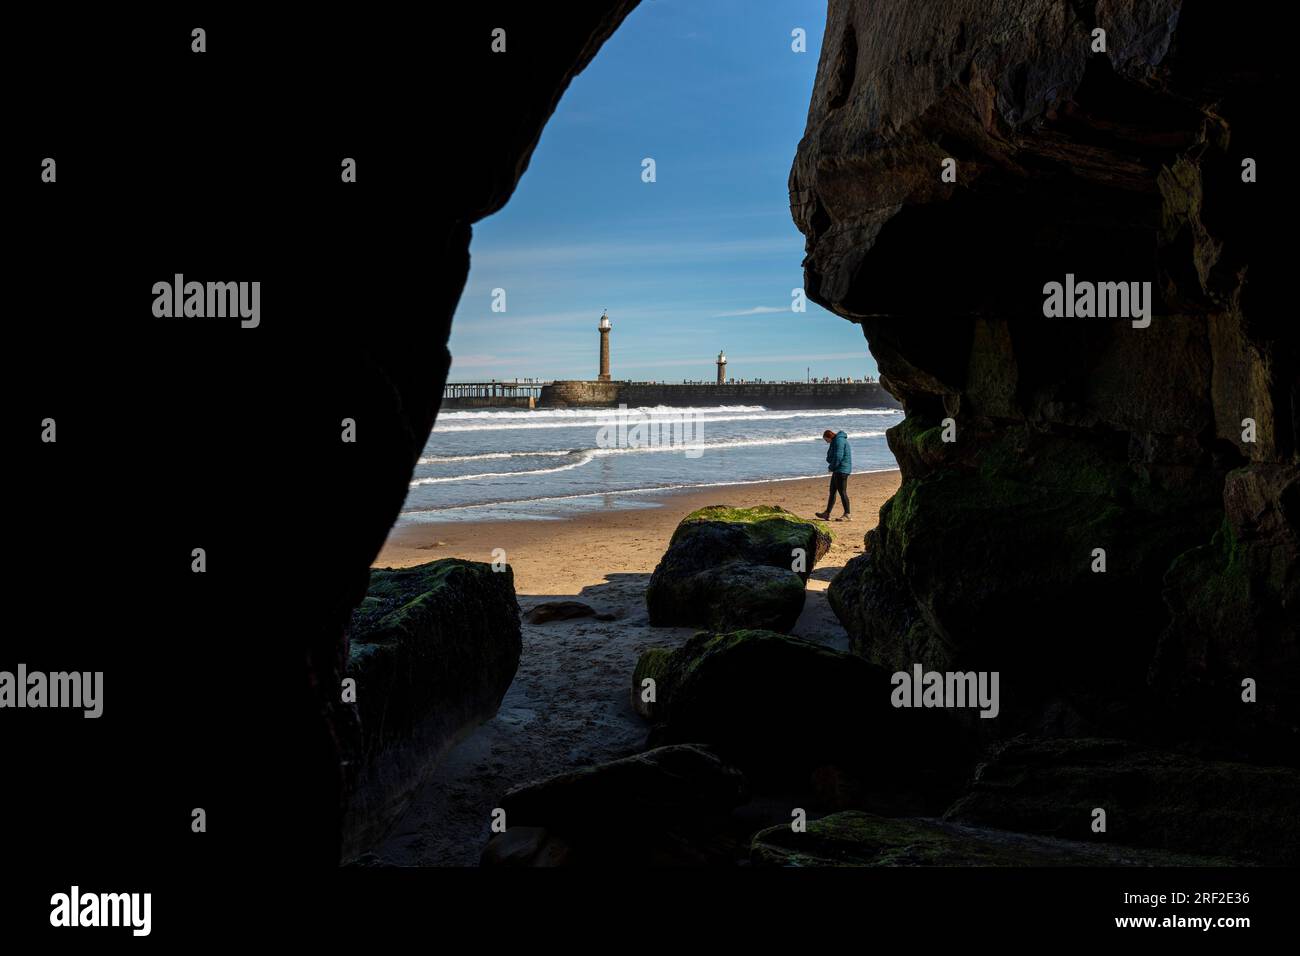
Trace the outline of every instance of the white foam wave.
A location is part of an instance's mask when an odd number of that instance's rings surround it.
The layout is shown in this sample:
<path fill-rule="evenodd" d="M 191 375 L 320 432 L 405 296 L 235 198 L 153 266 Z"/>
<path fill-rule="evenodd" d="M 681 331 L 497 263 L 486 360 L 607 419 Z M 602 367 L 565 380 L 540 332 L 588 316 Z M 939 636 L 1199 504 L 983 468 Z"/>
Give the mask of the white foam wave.
<path fill-rule="evenodd" d="M 505 459 L 520 457 L 562 457 L 580 454 L 586 450 L 545 450 L 537 451 L 500 452 L 442 456 L 426 456 L 419 458 L 417 464 L 453 463 L 478 460 Z"/>
<path fill-rule="evenodd" d="M 711 449 L 770 446 L 805 443 L 812 445 L 822 442 L 821 436 L 797 435 L 758 439 L 739 439 L 700 443 L 617 448 L 593 448 L 565 450 L 498 452 L 463 455 L 421 457 L 417 463 L 422 465 L 449 464 L 482 460 L 545 457 L 568 457 L 580 455 L 593 455 L 599 457 L 622 454 L 657 452 L 707 451 Z M 864 432 L 848 433 L 850 439 L 878 438 L 885 435 L 884 429 Z M 541 473 L 558 469 L 542 469 L 535 472 L 516 471 L 508 474 Z"/>
<path fill-rule="evenodd" d="M 436 477 L 427 477 L 415 479 L 410 482 L 411 487 L 450 482 L 531 475 L 548 474 L 564 471 L 580 467 L 590 462 L 594 456 L 588 453 L 581 460 L 551 468 L 522 470 L 509 472 L 489 473 Z"/>
<path fill-rule="evenodd" d="M 691 484 L 674 484 L 626 489 L 613 489 L 575 494 L 503 500 L 482 501 L 474 503 L 417 509 L 402 512 L 400 517 L 510 505 L 530 504 L 616 495 L 654 494 L 675 491 L 800 481 L 827 477 L 823 474 Z M 853 473 L 856 475 L 880 473 L 898 470 L 893 468 L 883 468 Z"/>

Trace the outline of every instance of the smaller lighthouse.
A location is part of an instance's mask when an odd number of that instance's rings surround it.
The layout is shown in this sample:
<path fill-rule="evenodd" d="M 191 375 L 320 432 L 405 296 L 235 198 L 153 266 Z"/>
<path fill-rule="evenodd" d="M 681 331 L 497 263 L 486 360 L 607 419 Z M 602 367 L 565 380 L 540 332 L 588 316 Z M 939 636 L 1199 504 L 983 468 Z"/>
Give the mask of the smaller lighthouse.
<path fill-rule="evenodd" d="M 609 338 L 611 326 L 606 310 L 601 316 L 598 327 L 600 335 L 599 381 L 607 382 L 611 380 L 610 367 L 610 351 Z"/>
<path fill-rule="evenodd" d="M 724 352 L 720 350 L 716 361 L 717 369 L 717 374 L 716 383 L 720 385 L 725 383 L 726 379 L 726 368 L 727 360 Z"/>

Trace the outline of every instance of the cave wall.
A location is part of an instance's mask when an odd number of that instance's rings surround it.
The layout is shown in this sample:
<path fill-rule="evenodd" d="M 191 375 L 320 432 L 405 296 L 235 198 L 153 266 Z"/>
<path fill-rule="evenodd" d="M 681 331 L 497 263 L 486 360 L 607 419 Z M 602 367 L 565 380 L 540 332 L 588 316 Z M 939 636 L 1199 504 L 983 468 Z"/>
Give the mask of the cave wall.
<path fill-rule="evenodd" d="M 1265 168 L 1280 157 L 1280 32 L 1245 8 L 1164 0 L 944 0 L 832 0 L 807 125 L 789 176 L 791 215 L 806 238 L 805 287 L 810 298 L 862 328 L 886 388 L 903 402 L 907 418 L 888 435 L 904 479 L 859 556 L 832 584 L 830 597 L 858 652 L 885 666 L 1000 669 L 1009 700 L 1002 728 L 1150 736 L 1237 756 L 1294 759 L 1300 711 L 1296 554 L 1300 527 L 1300 350 L 1276 283 L 1277 177 L 1242 182 L 1243 158 Z M 1084 281 L 1151 282 L 1155 314 L 1146 329 L 1125 320 L 1045 318 L 1043 285 L 1069 273 Z M 1241 681 L 1249 676 L 1260 684 L 1259 703 L 1242 704 Z M 1094 548 L 1106 549 L 1106 572 L 1091 571 Z M 945 158 L 956 159 L 956 183 L 940 179 Z M 1106 30 L 1106 52 L 1091 50 L 1095 28 Z M 1256 441 L 1243 441 L 1245 418 L 1256 422 Z M 952 418 L 956 441 L 943 441 L 943 421 Z"/>
<path fill-rule="evenodd" d="M 566 5 L 561 23 L 550 8 L 519 5 L 508 13 L 455 9 L 439 10 L 436 42 L 430 49 L 424 79 L 430 110 L 412 121 L 429 125 L 426 185 L 406 208 L 410 220 L 409 251 L 392 265 L 394 275 L 420 283 L 427 307 L 421 314 L 358 312 L 349 336 L 317 344 L 309 355 L 295 355 L 295 371 L 300 381 L 299 440 L 317 456 L 319 448 L 337 446 L 337 421 L 345 415 L 356 419 L 366 436 L 315 476 L 310 499 L 330 518 L 302 525 L 296 545 L 312 557 L 310 573 L 297 576 L 294 606 L 297 616 L 278 693 L 294 688 L 285 698 L 286 722 L 264 730 L 258 748 L 277 755 L 271 780 L 259 780 L 259 819 L 275 821 L 275 853 L 298 862 L 337 862 L 345 773 L 340 761 L 340 742 L 350 732 L 338 691 L 348 652 L 345 630 L 352 610 L 366 594 L 370 566 L 396 519 L 416 463 L 434 423 L 450 363 L 447 345 L 452 319 L 469 271 L 471 224 L 503 207 L 523 174 L 544 127 L 568 85 L 637 4 L 638 0 L 581 0 Z M 506 53 L 491 52 L 492 30 L 506 29 Z M 439 56 L 438 44 L 455 44 L 455 55 Z"/>

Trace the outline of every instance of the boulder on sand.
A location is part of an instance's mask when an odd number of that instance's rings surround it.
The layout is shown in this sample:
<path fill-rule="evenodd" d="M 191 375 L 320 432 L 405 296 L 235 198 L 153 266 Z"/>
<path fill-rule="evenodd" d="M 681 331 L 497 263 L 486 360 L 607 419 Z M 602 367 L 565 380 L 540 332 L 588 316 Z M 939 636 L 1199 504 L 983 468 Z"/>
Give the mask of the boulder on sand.
<path fill-rule="evenodd" d="M 731 860 L 739 848 L 724 836 L 731 810 L 749 799 L 748 783 L 740 772 L 703 747 L 689 744 L 660 748 L 514 788 L 504 795 L 499 806 L 505 811 L 507 831 L 491 838 L 481 858 L 482 865 L 548 865 L 571 864 L 692 865 Z"/>
<path fill-rule="evenodd" d="M 353 614 L 349 635 L 349 655 L 345 677 L 355 679 L 358 725 L 345 743 L 351 773 L 343 836 L 343 859 L 351 859 L 373 846 L 404 811 L 414 793 L 445 754 L 471 730 L 494 715 L 517 670 L 521 652 L 520 616 L 510 567 L 495 572 L 490 564 L 445 558 L 409 569 L 373 569 L 367 596 Z"/>
<path fill-rule="evenodd" d="M 935 813 L 947 806 L 973 760 L 967 752 L 966 734 L 949 713 L 939 710 L 896 709 L 891 702 L 893 687 L 890 673 L 854 655 L 838 652 L 811 642 L 770 631 L 744 630 L 721 634 L 702 632 L 665 657 L 651 650 L 655 660 L 638 664 L 638 671 L 657 675 L 653 718 L 659 722 L 651 737 L 656 742 L 702 741 L 739 767 L 756 783 L 778 782 L 808 786 L 814 772 L 837 767 L 837 775 L 857 782 L 877 797 L 887 794 L 908 797 L 912 805 Z"/>
<path fill-rule="evenodd" d="M 831 536 L 824 523 L 799 517 L 777 506 L 739 508 L 712 506 L 692 512 L 677 527 L 666 552 L 653 573 L 645 595 L 652 626 L 698 626 L 720 631 L 742 628 L 761 628 L 785 632 L 793 626 L 803 608 L 807 575 L 830 548 Z"/>
<path fill-rule="evenodd" d="M 597 616 L 595 609 L 583 602 L 569 600 L 541 602 L 525 612 L 524 618 L 528 623 L 538 625 L 558 620 L 567 620 L 576 618 Z"/>
<path fill-rule="evenodd" d="M 631 703 L 634 711 L 646 719 L 654 720 L 658 712 L 659 702 L 667 691 L 668 685 L 665 678 L 673 652 L 670 648 L 651 648 L 641 655 L 634 670 L 631 693 Z M 645 683 L 652 680 L 652 684 Z"/>

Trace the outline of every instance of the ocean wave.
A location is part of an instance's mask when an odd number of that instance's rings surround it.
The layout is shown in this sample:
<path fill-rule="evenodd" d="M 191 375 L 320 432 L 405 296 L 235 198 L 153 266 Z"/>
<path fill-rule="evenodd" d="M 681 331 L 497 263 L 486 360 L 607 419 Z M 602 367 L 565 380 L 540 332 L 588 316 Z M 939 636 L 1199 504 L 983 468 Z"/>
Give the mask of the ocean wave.
<path fill-rule="evenodd" d="M 418 478 L 409 482 L 411 487 L 450 482 L 556 473 L 580 467 L 588 463 L 593 459 L 594 455 L 587 454 L 579 461 L 557 466 L 553 468 L 533 469 L 505 472 Z"/>
<path fill-rule="evenodd" d="M 736 439 L 702 443 L 616 448 L 591 448 L 563 450 L 495 452 L 477 454 L 421 457 L 417 463 L 422 465 L 441 464 L 453 464 L 471 461 L 542 457 L 569 457 L 581 455 L 604 456 L 622 454 L 657 452 L 675 452 L 746 447 L 774 446 L 803 443 L 817 443 L 823 441 L 819 436 L 799 435 L 756 439 Z M 849 439 L 862 439 L 884 437 L 885 430 L 875 430 L 848 434 Z M 559 469 L 541 469 L 536 471 L 515 471 L 506 474 L 543 473 Z"/>
<path fill-rule="evenodd" d="M 400 513 L 399 517 L 433 514 L 445 512 L 506 505 L 524 505 L 567 500 L 620 495 L 654 494 L 672 491 L 765 484 L 825 478 L 823 474 L 715 482 L 672 484 L 625 489 L 609 489 L 596 492 L 589 492 L 561 495 L 501 500 L 486 500 L 470 503 L 407 510 Z M 898 470 L 894 468 L 879 468 L 853 473 L 856 475 L 881 473 Z"/>
<path fill-rule="evenodd" d="M 419 458 L 417 464 L 424 464 L 453 463 L 478 460 L 503 459 L 522 457 L 561 457 L 581 454 L 591 449 L 573 449 L 571 450 L 557 450 L 498 452 L 443 456 L 426 456 Z"/>

